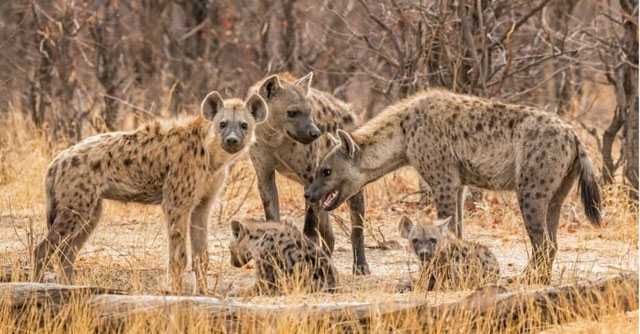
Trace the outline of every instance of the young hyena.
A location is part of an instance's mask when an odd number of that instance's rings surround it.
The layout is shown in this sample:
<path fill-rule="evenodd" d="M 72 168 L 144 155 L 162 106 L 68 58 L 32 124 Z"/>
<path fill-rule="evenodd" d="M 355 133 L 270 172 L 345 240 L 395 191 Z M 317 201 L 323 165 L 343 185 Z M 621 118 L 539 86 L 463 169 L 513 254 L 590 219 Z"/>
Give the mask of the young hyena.
<path fill-rule="evenodd" d="M 408 239 L 410 247 L 421 262 L 422 272 L 421 283 L 425 283 L 428 290 L 432 290 L 440 288 L 477 288 L 483 285 L 496 283 L 500 274 L 498 261 L 494 255 L 486 246 L 460 239 L 451 233 L 448 227 L 452 217 L 442 220 L 438 220 L 433 224 L 415 223 L 404 215 L 399 222 L 399 230 L 402 237 Z"/>
<path fill-rule="evenodd" d="M 253 292 L 262 293 L 272 293 L 302 289 L 310 291 L 333 290 L 338 282 L 338 273 L 324 249 L 301 233 L 296 227 L 288 223 L 272 222 L 255 222 L 241 223 L 233 220 L 231 224 L 233 238 L 229 245 L 232 266 L 241 267 L 254 258 L 256 266 L 256 283 Z"/>
<path fill-rule="evenodd" d="M 528 234 L 532 243 L 533 255 L 525 279 L 548 281 L 557 248 L 556 235 L 561 206 L 577 177 L 586 215 L 593 225 L 600 226 L 600 197 L 592 163 L 584 145 L 569 125 L 557 116 L 525 106 L 505 104 L 489 100 L 434 89 L 419 93 L 387 108 L 379 115 L 351 133 L 338 130 L 339 143 L 322 159 L 314 181 L 305 192 L 311 201 L 323 200 L 324 210 L 333 210 L 347 198 L 361 190 L 363 186 L 404 165 L 413 166 L 432 189 L 436 203 L 438 218 L 455 217 L 449 227 L 461 238 L 462 198 L 464 185 L 491 190 L 515 190 Z"/>
<path fill-rule="evenodd" d="M 315 169 L 321 158 L 333 147 L 326 133 L 334 133 L 338 129 L 353 130 L 358 122 L 358 118 L 350 106 L 328 93 L 311 88 L 312 72 L 297 80 L 287 73 L 270 76 L 256 83 L 248 92 L 260 94 L 266 101 L 270 111 L 267 120 L 256 128 L 256 144 L 250 148 L 250 156 L 258 178 L 258 187 L 268 221 L 280 221 L 278 192 L 275 181 L 275 171 L 307 187 L 313 181 Z M 354 258 L 354 274 L 368 274 L 369 270 L 364 251 L 363 221 L 364 217 L 364 197 L 362 192 L 357 192 L 347 200 L 350 211 L 352 226 L 351 236 Z M 327 249 L 332 253 L 334 246 L 334 238 L 327 213 L 321 210 L 318 204 L 307 202 L 305 218 L 304 233 L 313 240 L 317 239 L 318 230 Z"/>
<path fill-rule="evenodd" d="M 241 155 L 252 142 L 254 126 L 267 118 L 267 105 L 259 95 L 253 95 L 245 102 L 239 99 L 223 100 L 217 92 L 210 92 L 201 104 L 201 117 L 164 123 L 154 122 L 131 132 L 114 132 L 93 136 L 61 152 L 48 167 L 45 182 L 47 201 L 47 223 L 49 230 L 45 239 L 34 250 L 34 276 L 37 281 L 42 280 L 43 268 L 53 255 L 57 253 L 64 281 L 73 283 L 73 263 L 78 252 L 96 226 L 100 218 L 103 199 L 150 204 L 161 204 L 166 218 L 169 238 L 169 271 L 173 290 L 181 290 L 182 278 L 186 265 L 186 236 L 190 234 L 193 265 L 200 292 L 206 289 L 206 271 L 208 262 L 207 241 L 207 221 L 210 208 L 226 177 L 226 167 Z"/>

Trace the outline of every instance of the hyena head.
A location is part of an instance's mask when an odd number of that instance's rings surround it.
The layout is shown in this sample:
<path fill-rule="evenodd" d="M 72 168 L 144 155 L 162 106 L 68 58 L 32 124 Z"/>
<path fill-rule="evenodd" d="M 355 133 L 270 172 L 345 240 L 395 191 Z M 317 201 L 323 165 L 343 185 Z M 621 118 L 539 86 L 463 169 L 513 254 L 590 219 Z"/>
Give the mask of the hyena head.
<path fill-rule="evenodd" d="M 321 201 L 322 208 L 328 212 L 336 208 L 346 200 L 354 195 L 364 187 L 367 181 L 365 176 L 361 171 L 360 166 L 360 148 L 350 135 L 346 132 L 342 130 L 337 130 L 339 140 L 329 136 L 335 144 L 332 150 L 325 155 L 316 170 L 316 174 L 313 181 L 306 190 L 304 194 L 305 198 L 312 202 Z"/>
<path fill-rule="evenodd" d="M 257 94 L 253 94 L 245 101 L 234 99 L 223 100 L 218 92 L 214 91 L 206 96 L 201 105 L 201 113 L 204 118 L 212 123 L 216 133 L 216 137 L 220 139 L 220 146 L 229 153 L 237 153 L 253 141 L 253 134 L 255 126 L 265 121 L 268 114 L 268 108 L 266 102 Z"/>
<path fill-rule="evenodd" d="M 416 255 L 423 263 L 432 261 L 435 255 L 441 250 L 447 247 L 449 242 L 448 232 L 449 233 L 448 226 L 452 218 L 438 220 L 432 224 L 416 223 L 404 215 L 399 222 L 398 227 L 401 236 L 409 240 L 409 244 L 411 248 Z"/>
<path fill-rule="evenodd" d="M 252 245 L 247 228 L 243 224 L 235 220 L 231 222 L 232 237 L 229 246 L 231 257 L 231 264 L 236 267 L 240 267 L 251 261 L 253 257 Z"/>
<path fill-rule="evenodd" d="M 270 128 L 278 130 L 283 134 L 303 144 L 308 144 L 312 142 L 320 136 L 321 132 L 316 125 L 312 117 L 311 107 L 306 97 L 309 92 L 313 73 L 310 73 L 294 82 L 281 81 L 278 75 L 273 75 L 265 79 L 258 90 L 258 92 L 266 101 L 270 111 L 267 123 Z"/>

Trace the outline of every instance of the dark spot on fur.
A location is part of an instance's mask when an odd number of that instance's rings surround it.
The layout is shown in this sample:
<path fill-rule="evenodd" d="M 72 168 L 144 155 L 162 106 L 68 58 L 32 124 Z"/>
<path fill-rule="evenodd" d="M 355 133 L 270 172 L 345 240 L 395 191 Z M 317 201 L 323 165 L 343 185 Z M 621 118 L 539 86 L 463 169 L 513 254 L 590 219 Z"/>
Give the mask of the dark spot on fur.
<path fill-rule="evenodd" d="M 125 158 L 123 162 L 125 166 L 130 166 L 132 163 L 132 159 L 130 158 Z"/>
<path fill-rule="evenodd" d="M 71 161 L 71 165 L 74 167 L 75 167 L 79 166 L 80 162 L 79 158 L 76 156 L 74 156 Z"/>
<path fill-rule="evenodd" d="M 483 125 L 480 123 L 479 122 L 476 126 L 476 131 L 480 132 L 481 131 L 483 130 Z"/>
<path fill-rule="evenodd" d="M 97 161 L 93 163 L 91 167 L 93 171 L 99 171 L 101 167 L 101 161 Z"/>
<path fill-rule="evenodd" d="M 349 124 L 353 122 L 353 119 L 351 115 L 346 115 L 342 117 L 343 121 L 345 124 Z"/>

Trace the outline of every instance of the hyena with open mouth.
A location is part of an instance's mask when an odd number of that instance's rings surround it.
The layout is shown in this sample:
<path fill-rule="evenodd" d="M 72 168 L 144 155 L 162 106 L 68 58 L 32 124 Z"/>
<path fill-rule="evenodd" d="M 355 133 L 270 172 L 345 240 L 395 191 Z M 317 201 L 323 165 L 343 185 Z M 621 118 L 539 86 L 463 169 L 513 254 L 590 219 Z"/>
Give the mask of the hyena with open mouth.
<path fill-rule="evenodd" d="M 587 217 L 593 225 L 600 226 L 600 196 L 592 162 L 584 145 L 570 126 L 556 115 L 525 106 L 506 104 L 437 89 L 432 89 L 419 93 L 388 107 L 376 117 L 352 132 L 338 131 L 339 140 L 318 166 L 314 181 L 306 190 L 305 196 L 311 201 L 321 201 L 324 209 L 330 211 L 371 182 L 403 166 L 412 165 L 433 190 L 438 218 L 455 217 L 449 227 L 460 238 L 462 234 L 461 223 L 463 209 L 462 196 L 465 185 L 490 190 L 512 190 L 516 192 L 524 223 L 532 244 L 532 256 L 525 276 L 528 280 L 548 282 L 557 248 L 557 230 L 561 207 L 574 181 L 578 178 L 581 196 Z"/>

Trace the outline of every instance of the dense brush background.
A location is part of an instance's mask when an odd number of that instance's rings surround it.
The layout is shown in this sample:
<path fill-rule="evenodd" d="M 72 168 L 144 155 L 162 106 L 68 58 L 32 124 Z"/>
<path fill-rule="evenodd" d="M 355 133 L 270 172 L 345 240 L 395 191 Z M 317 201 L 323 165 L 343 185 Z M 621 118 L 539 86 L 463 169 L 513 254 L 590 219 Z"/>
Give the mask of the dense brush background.
<path fill-rule="evenodd" d="M 63 148 L 99 132 L 133 129 L 147 120 L 197 114 L 199 101 L 211 90 L 219 90 L 224 97 L 244 97 L 248 87 L 267 74 L 288 71 L 299 77 L 313 70 L 313 87 L 331 92 L 353 105 L 365 121 L 392 102 L 432 85 L 511 103 L 531 105 L 559 115 L 572 124 L 588 147 L 599 172 L 604 197 L 602 229 L 590 228 L 574 191 L 563 208 L 559 236 L 560 248 L 554 270 L 554 285 L 638 269 L 638 2 L 633 0 L 388 0 L 377 1 L 243 0 L 200 1 L 172 0 L 0 1 L 0 265 L 13 270 L 9 280 L 21 279 L 32 249 L 45 233 L 43 178 L 48 162 Z M 395 228 L 403 213 L 418 221 L 435 217 L 433 203 L 419 203 L 417 175 L 410 169 L 402 169 L 367 187 L 366 238 L 367 254 L 373 276 L 352 277 L 349 214 L 343 207 L 331 214 L 337 241 L 335 259 L 342 278 L 340 293 L 252 298 L 257 303 L 412 300 L 431 299 L 435 302 L 457 299 L 469 292 L 399 294 L 394 288 L 400 282 L 417 277 L 417 265 Z M 159 208 L 132 204 L 108 203 L 101 224 L 76 261 L 79 283 L 129 289 L 133 293 L 156 293 L 161 290 L 166 249 L 165 227 Z M 264 217 L 251 165 L 245 158 L 234 168 L 222 199 L 211 213 L 209 238 L 212 255 L 210 294 L 220 296 L 251 283 L 251 268 L 235 269 L 228 264 L 229 218 L 252 219 Z M 529 243 L 513 195 L 485 192 L 466 204 L 465 237 L 488 245 L 496 253 L 506 277 L 520 273 L 527 260 Z M 601 333 L 638 331 L 636 312 L 551 329 L 547 332 Z M 301 224 L 304 208 L 302 187 L 279 177 L 282 216 Z M 48 327 L 48 332 L 89 329 L 96 325 L 76 307 Z M 129 327 L 131 332 L 165 332 L 179 317 L 150 326 L 144 320 Z M 302 324 L 282 319 L 280 332 L 332 328 L 326 324 Z M 14 321 L 0 310 L 0 333 L 14 333 Z M 194 332 L 209 331 L 211 323 L 193 320 Z M 381 327 L 394 321 L 381 319 Z"/>

